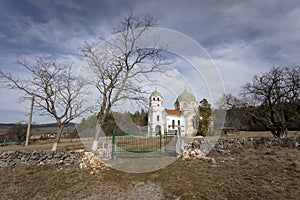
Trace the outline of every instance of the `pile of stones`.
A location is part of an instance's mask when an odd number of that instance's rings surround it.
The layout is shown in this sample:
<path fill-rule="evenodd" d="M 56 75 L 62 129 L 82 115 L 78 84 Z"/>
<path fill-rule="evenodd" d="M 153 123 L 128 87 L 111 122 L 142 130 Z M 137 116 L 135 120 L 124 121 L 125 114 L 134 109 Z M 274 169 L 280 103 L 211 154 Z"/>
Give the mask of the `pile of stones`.
<path fill-rule="evenodd" d="M 90 168 L 94 170 L 90 173 L 92 174 L 100 170 L 107 170 L 109 166 L 102 161 L 99 156 L 95 154 L 92 152 L 84 152 L 83 156 L 79 165 L 80 169 Z"/>
<path fill-rule="evenodd" d="M 184 144 L 184 146 L 180 148 L 182 152 L 181 157 L 183 160 L 187 160 L 198 159 L 206 161 L 213 164 L 216 164 L 216 162 L 214 158 L 206 156 L 206 152 L 205 154 L 202 150 L 201 152 L 201 142 L 196 140 L 192 142 Z"/>

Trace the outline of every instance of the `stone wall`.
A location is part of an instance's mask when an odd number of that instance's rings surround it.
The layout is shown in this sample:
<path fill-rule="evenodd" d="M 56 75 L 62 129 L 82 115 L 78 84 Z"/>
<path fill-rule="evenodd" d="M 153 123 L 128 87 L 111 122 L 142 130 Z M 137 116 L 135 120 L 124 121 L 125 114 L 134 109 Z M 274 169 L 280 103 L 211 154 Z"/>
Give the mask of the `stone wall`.
<path fill-rule="evenodd" d="M 267 137 L 258 137 L 254 138 L 240 138 L 226 139 L 222 139 L 218 140 L 215 146 L 215 150 L 229 150 L 233 149 L 250 148 L 265 148 L 277 146 L 283 147 L 294 148 L 300 148 L 300 137 L 294 138 L 287 138 L 279 139 Z"/>
<path fill-rule="evenodd" d="M 72 165 L 83 166 L 82 163 L 86 163 L 84 165 L 89 165 L 89 163 L 94 167 L 90 162 L 93 161 L 94 165 L 95 160 L 96 162 L 101 164 L 99 160 L 94 158 L 98 156 L 90 152 L 83 150 L 78 150 L 62 152 L 55 152 L 39 151 L 33 150 L 35 151 L 8 151 L 0 153 L 0 167 L 7 167 L 19 165 L 37 166 L 50 165 Z M 276 146 L 291 148 L 300 148 L 300 137 L 294 138 L 277 139 L 273 138 L 264 138 L 240 138 L 230 139 L 208 140 L 197 140 L 187 145 L 186 150 L 189 149 L 189 152 L 193 151 L 198 149 L 205 154 L 212 150 L 223 153 L 227 153 L 244 148 L 266 148 Z"/>
<path fill-rule="evenodd" d="M 199 150 L 205 154 L 207 154 L 212 151 L 216 151 L 222 153 L 229 153 L 232 151 L 237 151 L 244 148 L 265 148 L 277 146 L 291 148 L 299 148 L 300 150 L 300 137 L 294 138 L 288 138 L 280 139 L 265 137 L 258 137 L 254 138 L 237 138 L 223 139 L 213 140 L 203 139 L 195 140 L 192 142 L 182 147 L 182 152 L 186 151 L 191 152 L 195 150 Z"/>
<path fill-rule="evenodd" d="M 47 164 L 73 165 L 78 164 L 82 161 L 83 151 L 81 150 L 77 151 L 55 152 L 39 151 L 33 150 L 35 151 L 8 151 L 0 153 L 0 167 L 15 166 L 21 164 L 23 164 L 31 166 L 41 166 Z"/>

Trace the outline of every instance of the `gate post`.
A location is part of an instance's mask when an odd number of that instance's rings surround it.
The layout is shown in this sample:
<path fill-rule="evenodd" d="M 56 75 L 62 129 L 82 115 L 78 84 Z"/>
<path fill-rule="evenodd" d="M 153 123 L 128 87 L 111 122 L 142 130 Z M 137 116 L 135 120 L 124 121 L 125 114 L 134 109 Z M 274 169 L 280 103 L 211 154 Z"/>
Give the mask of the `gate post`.
<path fill-rule="evenodd" d="M 160 157 L 162 154 L 162 134 L 160 134 Z"/>
<path fill-rule="evenodd" d="M 177 154 L 181 154 L 179 152 L 180 144 L 180 140 L 179 139 L 177 131 L 175 134 L 175 156 L 177 156 Z"/>
<path fill-rule="evenodd" d="M 112 159 L 114 159 L 115 151 L 115 128 L 113 131 L 112 144 Z"/>

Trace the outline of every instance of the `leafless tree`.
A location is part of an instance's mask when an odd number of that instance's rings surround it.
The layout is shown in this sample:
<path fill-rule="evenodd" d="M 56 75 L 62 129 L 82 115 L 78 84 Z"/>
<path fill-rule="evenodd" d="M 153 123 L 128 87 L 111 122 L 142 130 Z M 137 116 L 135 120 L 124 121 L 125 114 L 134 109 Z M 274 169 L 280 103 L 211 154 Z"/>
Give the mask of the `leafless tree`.
<path fill-rule="evenodd" d="M 146 48 L 142 46 L 143 41 L 147 35 L 148 30 L 156 25 L 156 22 L 152 17 L 138 18 L 129 15 L 121 22 L 121 26 L 114 32 L 114 37 L 104 41 L 100 47 L 94 44 L 87 43 L 82 49 L 83 56 L 87 59 L 89 66 L 97 78 L 92 83 L 97 89 L 100 94 L 100 110 L 98 114 L 98 125 L 101 126 L 112 107 L 116 105 L 120 101 L 126 99 L 139 102 L 146 100 L 144 96 L 145 92 L 140 83 L 149 77 L 148 74 L 156 72 L 162 72 L 162 66 L 170 64 L 163 55 L 164 50 L 166 50 L 166 46 L 157 41 L 153 41 L 154 45 L 150 48 Z M 96 150 L 98 146 L 98 140 L 102 130 L 98 128 L 95 135 L 92 149 Z"/>
<path fill-rule="evenodd" d="M 90 109 L 90 107 L 83 106 L 84 100 L 81 95 L 83 95 L 83 90 L 82 92 L 83 84 L 79 81 L 78 81 L 72 73 L 72 66 L 59 66 L 55 63 L 38 58 L 34 64 L 30 64 L 26 61 L 18 62 L 21 67 L 26 70 L 27 74 L 22 78 L 11 74 L 0 71 L 0 75 L 2 82 L 6 87 L 22 91 L 24 95 L 21 100 L 31 99 L 34 95 L 34 110 L 39 112 L 42 115 L 47 115 L 53 117 L 56 121 L 58 128 L 54 144 L 53 143 L 52 151 L 56 151 L 59 142 L 65 126 L 72 120 Z"/>
<path fill-rule="evenodd" d="M 227 97 L 223 99 L 228 106 L 227 108 L 235 108 L 240 109 L 239 115 L 240 114 L 250 115 L 253 121 L 259 123 L 273 134 L 277 138 L 281 138 L 287 135 L 288 123 L 292 121 L 296 111 L 294 107 L 299 104 L 300 98 L 300 66 L 286 67 L 278 67 L 274 66 L 271 70 L 263 74 L 254 76 L 253 80 L 242 87 L 242 92 L 238 98 L 231 95 L 224 96 Z"/>
<path fill-rule="evenodd" d="M 218 109 L 222 109 L 225 110 L 231 109 L 238 108 L 246 106 L 246 102 L 242 99 L 234 95 L 230 94 L 223 94 L 223 95 L 217 102 Z"/>
<path fill-rule="evenodd" d="M 243 88 L 243 96 L 247 101 L 251 111 L 253 119 L 258 122 L 262 125 L 268 130 L 272 132 L 275 137 L 279 138 L 283 137 L 287 135 L 287 123 L 293 115 L 294 110 L 291 105 L 296 102 L 300 101 L 300 66 L 294 67 L 274 67 L 269 71 L 265 73 L 260 76 L 254 76 L 252 83 L 246 84 Z"/>

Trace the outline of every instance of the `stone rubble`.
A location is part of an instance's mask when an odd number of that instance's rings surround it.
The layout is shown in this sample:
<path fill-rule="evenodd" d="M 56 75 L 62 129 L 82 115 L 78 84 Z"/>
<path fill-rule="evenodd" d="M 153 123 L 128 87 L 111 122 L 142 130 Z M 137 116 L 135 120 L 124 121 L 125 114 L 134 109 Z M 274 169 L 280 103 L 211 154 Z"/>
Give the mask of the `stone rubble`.
<path fill-rule="evenodd" d="M 207 157 L 205 153 L 200 150 L 201 144 L 199 141 L 196 140 L 191 143 L 185 144 L 181 149 L 182 152 L 181 157 L 184 160 L 198 159 L 206 161 L 213 164 L 217 164 L 216 163 L 215 159 L 211 157 Z"/>
<path fill-rule="evenodd" d="M 95 171 L 98 170 L 107 170 L 109 166 L 102 161 L 99 156 L 96 155 L 92 152 L 84 152 L 83 156 L 81 160 L 82 161 L 79 165 L 80 169 L 91 168 Z"/>

